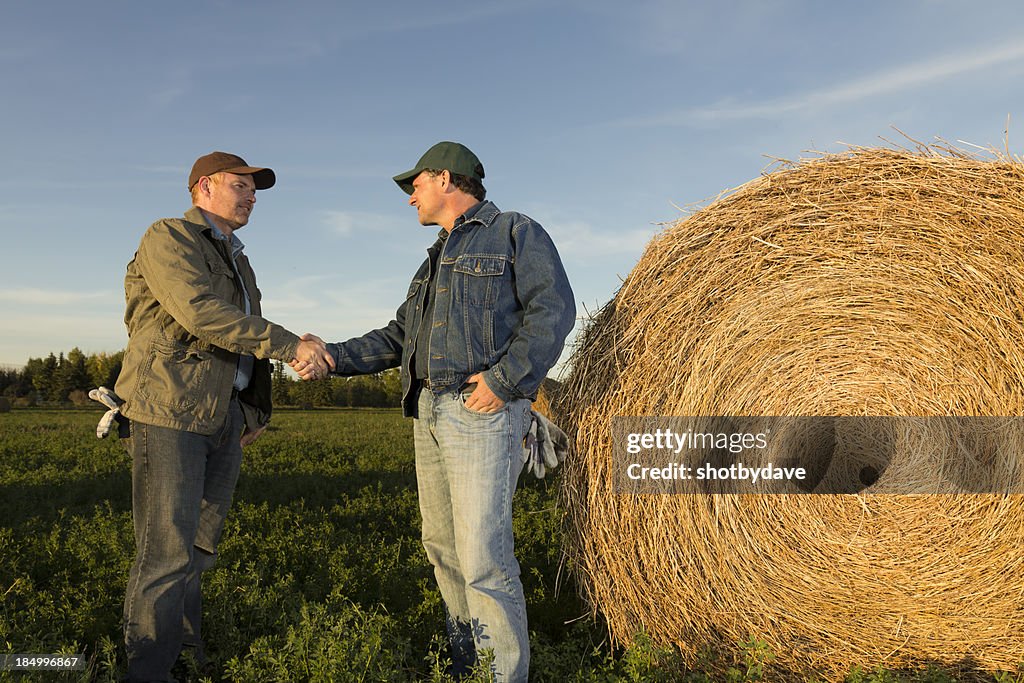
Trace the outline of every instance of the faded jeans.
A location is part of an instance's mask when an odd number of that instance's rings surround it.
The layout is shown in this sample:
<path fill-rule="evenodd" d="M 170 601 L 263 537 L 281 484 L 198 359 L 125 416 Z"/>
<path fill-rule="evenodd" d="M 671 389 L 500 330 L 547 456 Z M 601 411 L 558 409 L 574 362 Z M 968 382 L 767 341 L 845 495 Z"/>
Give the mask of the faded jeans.
<path fill-rule="evenodd" d="M 522 466 L 522 443 L 530 422 L 530 401 L 523 399 L 511 401 L 495 414 L 476 413 L 465 407 L 462 393 L 448 392 L 438 395 L 423 389 L 418 402 L 419 416 L 414 422 L 418 497 L 423 522 L 422 540 L 445 603 L 448 635 L 452 645 L 453 673 L 462 674 L 476 661 L 477 653 L 486 648 L 494 650 L 492 669 L 497 681 L 526 682 L 530 657 L 525 599 L 514 549 L 512 522 L 512 498 Z"/>
<path fill-rule="evenodd" d="M 244 420 L 237 400 L 232 400 L 225 424 L 210 436 L 135 422 L 131 422 L 131 435 L 124 443 L 133 460 L 133 517 L 137 557 L 129 575 L 124 611 L 124 627 L 129 681 L 172 681 L 170 670 L 184 647 L 194 648 L 195 659 L 201 664 L 205 661 L 201 632 L 201 574 L 214 565 L 217 549 L 239 473 L 242 456 L 240 440 Z"/>

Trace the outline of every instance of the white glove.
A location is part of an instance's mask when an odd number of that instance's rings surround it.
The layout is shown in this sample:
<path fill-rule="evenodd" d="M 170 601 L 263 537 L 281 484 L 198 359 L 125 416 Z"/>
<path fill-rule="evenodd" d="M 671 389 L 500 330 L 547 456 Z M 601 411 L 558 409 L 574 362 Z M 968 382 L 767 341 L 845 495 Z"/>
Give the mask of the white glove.
<path fill-rule="evenodd" d="M 107 388 L 102 386 L 97 389 L 90 390 L 89 397 L 107 406 L 109 409 L 101 418 L 96 428 L 96 432 L 97 438 L 105 438 L 110 432 L 112 425 L 116 418 L 120 413 L 120 406 L 123 402 L 114 392 Z"/>
<path fill-rule="evenodd" d="M 538 423 L 536 417 L 532 417 L 530 429 L 524 438 L 524 447 L 522 457 L 525 469 L 533 474 L 538 478 L 543 478 L 545 475 L 545 465 L 541 455 L 537 437 Z"/>
<path fill-rule="evenodd" d="M 568 438 L 566 434 L 543 415 L 531 409 L 532 419 L 530 429 L 524 440 L 523 460 L 525 469 L 531 472 L 538 478 L 543 478 L 547 470 L 555 468 L 565 459 L 568 446 Z"/>

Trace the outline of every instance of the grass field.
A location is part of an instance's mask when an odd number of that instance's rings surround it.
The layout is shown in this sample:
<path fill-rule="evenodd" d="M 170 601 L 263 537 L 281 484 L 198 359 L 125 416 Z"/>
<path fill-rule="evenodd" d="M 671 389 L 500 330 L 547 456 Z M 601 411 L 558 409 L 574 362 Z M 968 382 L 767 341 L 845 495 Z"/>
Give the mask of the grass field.
<path fill-rule="evenodd" d="M 394 410 L 326 410 L 322 411 L 279 411 L 265 437 L 248 449 L 217 565 L 206 577 L 204 630 L 209 652 L 226 681 L 445 681 L 441 600 L 419 540 L 411 423 Z M 101 412 L 31 410 L 0 415 L 0 653 L 84 653 L 89 661 L 86 671 L 63 673 L 0 672 L 0 680 L 117 681 L 125 670 L 120 628 L 121 602 L 134 547 L 131 529 L 129 459 L 115 438 L 96 440 L 93 431 Z M 556 474 L 542 481 L 525 476 L 516 495 L 514 524 L 530 619 L 534 681 L 707 681 L 721 678 L 683 667 L 677 652 L 650 647 L 643 639 L 629 651 L 614 651 L 605 644 L 602 626 L 590 617 L 563 562 Z M 742 661 L 727 662 L 725 680 L 761 680 L 772 657 L 752 637 Z M 953 680 L 939 671 L 908 674 L 852 672 L 849 681 Z M 1021 681 L 1020 675 L 1006 675 L 999 682 Z"/>
<path fill-rule="evenodd" d="M 206 576 L 204 629 L 210 652 L 228 680 L 300 680 L 441 680 L 444 675 L 441 601 L 419 540 L 411 423 L 394 410 L 328 410 L 324 411 L 279 411 L 265 437 L 248 449 L 217 567 Z M 100 411 L 31 411 L 0 414 L 0 636 L 5 653 L 86 653 L 89 670 L 63 676 L 65 680 L 115 681 L 124 672 L 119 620 L 125 582 L 134 551 L 130 512 L 130 461 L 114 436 L 101 441 L 92 434 Z M 534 668 L 562 681 L 591 670 L 616 668 L 599 647 L 602 637 L 570 584 L 555 592 L 560 569 L 559 511 L 554 507 L 556 480 L 525 480 L 517 495 L 515 525 L 534 641 Z M 6 674 L 7 678 L 53 680 L 56 674 Z"/>

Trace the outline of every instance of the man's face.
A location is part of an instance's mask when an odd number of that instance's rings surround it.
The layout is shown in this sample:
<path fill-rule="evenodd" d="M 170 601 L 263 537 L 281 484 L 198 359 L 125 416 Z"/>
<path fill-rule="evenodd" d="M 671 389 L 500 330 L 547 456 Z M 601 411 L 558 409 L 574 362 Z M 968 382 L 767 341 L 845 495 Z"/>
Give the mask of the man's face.
<path fill-rule="evenodd" d="M 243 226 L 247 223 L 255 202 L 255 183 L 252 177 L 248 175 L 238 175 L 226 172 L 222 172 L 199 182 L 208 182 L 208 194 L 203 194 L 200 208 L 218 217 L 234 230 Z"/>
<path fill-rule="evenodd" d="M 429 172 L 423 171 L 412 182 L 414 190 L 409 199 L 409 204 L 417 208 L 419 222 L 425 226 L 438 224 L 440 214 L 443 207 L 443 191 L 441 186 L 444 172 L 432 177 Z"/>

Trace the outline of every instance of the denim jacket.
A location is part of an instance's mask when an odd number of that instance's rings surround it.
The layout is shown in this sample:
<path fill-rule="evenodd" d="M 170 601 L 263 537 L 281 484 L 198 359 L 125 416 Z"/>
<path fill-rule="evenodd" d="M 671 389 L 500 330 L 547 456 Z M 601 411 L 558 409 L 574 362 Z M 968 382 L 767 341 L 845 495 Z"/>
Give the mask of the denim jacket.
<path fill-rule="evenodd" d="M 430 256 L 418 269 L 394 318 L 388 325 L 347 341 L 327 346 L 336 362 L 335 374 L 346 376 L 373 373 L 400 365 L 404 415 L 416 414 L 411 360 L 414 353 L 429 353 L 429 388 L 437 394 L 460 388 L 471 375 L 481 371 L 489 388 L 505 402 L 518 398 L 533 398 L 550 368 L 557 362 L 566 338 L 576 322 L 573 294 L 555 246 L 543 228 L 533 219 L 515 212 L 501 212 L 488 200 L 468 219 L 459 218 L 446 240 L 440 237 L 427 251 L 439 254 L 433 320 L 427 349 L 415 348 L 430 276 Z"/>

